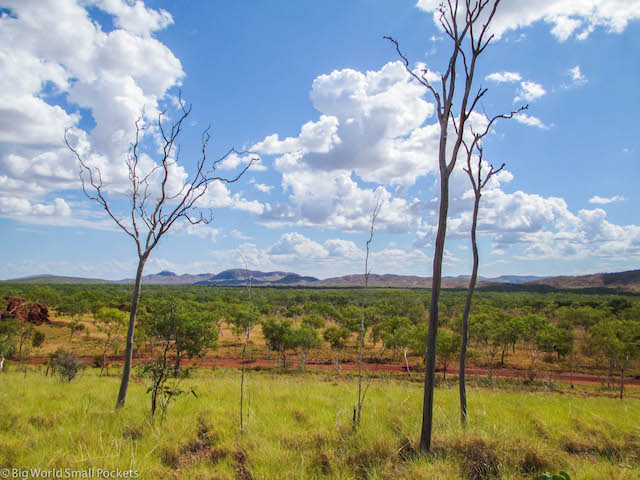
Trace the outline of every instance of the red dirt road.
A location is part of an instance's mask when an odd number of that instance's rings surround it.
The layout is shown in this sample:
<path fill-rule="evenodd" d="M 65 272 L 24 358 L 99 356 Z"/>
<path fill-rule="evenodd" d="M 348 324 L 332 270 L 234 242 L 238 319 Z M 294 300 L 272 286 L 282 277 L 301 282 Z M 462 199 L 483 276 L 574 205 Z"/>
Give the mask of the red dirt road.
<path fill-rule="evenodd" d="M 564 372 L 550 372 L 539 370 L 537 374 L 537 379 L 546 379 L 549 374 L 554 381 L 571 382 L 573 377 L 573 383 L 594 385 L 603 383 L 604 377 L 599 375 L 580 373 L 571 374 Z M 213 358 L 208 357 L 194 360 L 186 359 L 180 363 L 185 366 L 196 364 L 201 367 L 240 368 L 242 364 L 242 358 Z M 364 369 L 371 372 L 406 372 L 406 366 L 402 364 L 363 364 Z M 528 370 L 497 368 L 493 370 L 493 377 L 528 379 L 529 374 Z M 266 369 L 275 368 L 279 364 L 265 360 L 259 360 L 252 362 L 247 362 L 247 367 L 258 367 Z M 337 369 L 335 364 L 306 362 L 307 368 L 328 371 Z M 488 369 L 476 368 L 467 368 L 467 377 L 487 377 Z M 344 371 L 353 371 L 358 369 L 357 363 L 341 363 L 340 368 Z M 28 360 L 29 364 L 36 365 L 45 364 L 47 357 L 33 357 Z M 624 385 L 640 385 L 640 378 L 634 377 L 626 377 Z M 110 364 L 118 364 L 123 362 L 123 357 L 110 357 Z M 89 365 L 93 362 L 93 356 L 80 356 L 82 360 Z M 447 375 L 458 375 L 458 368 L 447 368 Z M 411 367 L 411 373 L 421 373 L 422 371 Z M 614 382 L 619 383 L 619 377 L 613 377 Z M 438 372 L 442 373 L 442 369 L 438 368 Z M 143 359 L 138 358 L 134 361 Z"/>

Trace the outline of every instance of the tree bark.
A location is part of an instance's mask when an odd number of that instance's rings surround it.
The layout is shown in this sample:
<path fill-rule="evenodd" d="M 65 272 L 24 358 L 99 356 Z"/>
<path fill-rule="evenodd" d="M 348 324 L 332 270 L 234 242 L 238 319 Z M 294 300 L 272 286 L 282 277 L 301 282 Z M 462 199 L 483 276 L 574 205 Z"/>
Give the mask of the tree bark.
<path fill-rule="evenodd" d="M 440 162 L 441 179 L 439 219 L 434 255 L 429 322 L 425 360 L 425 381 L 423 405 L 423 414 L 420 443 L 420 451 L 431 451 L 431 437 L 433 422 L 433 410 L 436 362 L 436 346 L 441 288 L 442 268 L 448 210 L 448 199 L 449 195 L 448 188 L 449 175 L 444 157 L 446 153 L 446 133 L 448 116 L 441 123 L 442 134 L 440 142 L 440 154 L 442 158 Z"/>
<path fill-rule="evenodd" d="M 473 256 L 473 267 L 464 310 L 462 319 L 461 344 L 459 372 L 459 388 L 460 402 L 461 424 L 466 424 L 468 410 L 467 409 L 466 382 L 465 371 L 466 373 L 466 360 L 468 340 L 468 324 L 474 291 L 476 285 L 479 265 L 479 256 L 476 235 L 480 196 L 479 190 L 475 196 L 472 224 L 471 233 Z M 504 348 L 503 350 L 503 363 L 504 361 Z"/>
<path fill-rule="evenodd" d="M 140 256 L 136 276 L 133 296 L 127 335 L 122 377 L 116 405 L 116 408 L 124 407 L 126 400 L 133 360 L 133 351 L 134 333 L 139 300 L 140 296 L 142 278 L 143 272 L 147 257 Z"/>
<path fill-rule="evenodd" d="M 179 373 L 180 364 L 181 358 L 181 354 L 179 350 L 176 354 L 175 362 L 174 367 L 174 377 L 178 377 Z"/>

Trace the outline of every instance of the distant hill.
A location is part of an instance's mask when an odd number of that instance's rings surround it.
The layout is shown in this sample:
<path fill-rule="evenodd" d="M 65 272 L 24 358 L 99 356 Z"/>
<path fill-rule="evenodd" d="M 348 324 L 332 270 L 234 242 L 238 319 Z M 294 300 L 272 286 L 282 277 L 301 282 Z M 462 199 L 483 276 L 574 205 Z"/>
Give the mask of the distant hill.
<path fill-rule="evenodd" d="M 561 276 L 551 277 L 527 283 L 526 285 L 544 285 L 556 288 L 565 289 L 604 288 L 615 288 L 627 291 L 636 292 L 640 292 L 640 270 L 631 270 L 627 271 L 614 273 L 602 273 L 578 276 Z"/>
<path fill-rule="evenodd" d="M 628 292 L 640 292 L 640 269 L 615 273 L 600 273 L 591 275 L 546 277 L 511 275 L 504 275 L 497 277 L 478 277 L 478 287 L 502 290 L 506 291 L 518 287 L 543 291 L 574 289 L 601 289 L 620 290 Z M 364 283 L 363 274 L 356 274 L 320 279 L 291 272 L 279 271 L 265 272 L 253 270 L 248 272 L 253 285 L 339 287 L 361 287 Z M 245 284 L 245 269 L 229 269 L 219 273 L 187 274 L 179 275 L 170 271 L 162 271 L 158 273 L 143 276 L 143 285 L 173 285 L 238 286 Z M 389 288 L 431 288 L 432 281 L 430 277 L 388 274 L 371 274 L 369 278 L 370 287 Z M 113 282 L 100 279 L 50 275 L 36 275 L 6 281 L 13 282 L 39 284 L 133 284 L 134 280 L 130 278 Z M 443 277 L 443 288 L 467 288 L 469 280 L 468 274 L 455 277 Z"/>
<path fill-rule="evenodd" d="M 369 279 L 369 286 L 374 287 L 401 288 L 431 288 L 432 282 L 431 277 L 412 276 L 389 274 L 370 274 Z M 319 281 L 313 286 L 329 286 L 352 287 L 359 287 L 364 285 L 364 274 L 354 274 L 338 277 L 334 277 Z M 462 277 L 445 277 L 442 284 L 444 288 L 462 288 L 468 286 L 469 279 Z"/>
<path fill-rule="evenodd" d="M 548 277 L 536 276 L 508 275 L 503 275 L 498 277 L 488 277 L 478 276 L 478 281 L 483 282 L 494 283 L 521 284 L 547 278 Z M 443 279 L 464 279 L 468 281 L 471 275 L 461 275 L 456 277 L 443 277 Z"/>
<path fill-rule="evenodd" d="M 37 275 L 24 277 L 8 280 L 5 282 L 19 283 L 42 284 L 102 284 L 109 283 L 107 280 L 99 279 L 66 276 L 51 275 L 43 274 L 45 275 Z"/>
<path fill-rule="evenodd" d="M 145 285 L 189 285 L 196 284 L 201 281 L 206 280 L 215 275 L 213 273 L 197 274 L 193 275 L 189 274 L 178 275 L 173 272 L 167 271 L 162 271 L 156 274 L 147 275 L 143 276 L 142 283 Z M 120 284 L 133 284 L 136 279 L 131 278 L 113 282 Z"/>
<path fill-rule="evenodd" d="M 319 281 L 316 277 L 302 276 L 297 273 L 277 271 L 272 272 L 250 271 L 246 271 L 243 269 L 230 269 L 213 276 L 205 280 L 198 281 L 195 285 L 244 285 L 248 275 L 253 285 L 265 284 L 276 285 L 299 285 L 314 284 Z"/>

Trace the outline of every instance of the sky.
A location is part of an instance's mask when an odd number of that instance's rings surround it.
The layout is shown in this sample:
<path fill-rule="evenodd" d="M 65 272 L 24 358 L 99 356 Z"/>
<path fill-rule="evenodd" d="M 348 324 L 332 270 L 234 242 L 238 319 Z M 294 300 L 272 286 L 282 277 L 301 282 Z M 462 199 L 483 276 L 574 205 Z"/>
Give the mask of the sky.
<path fill-rule="evenodd" d="M 237 183 L 212 183 L 198 205 L 214 214 L 208 225 L 177 224 L 153 252 L 144 272 L 211 273 L 244 266 L 262 271 L 283 270 L 321 278 L 363 272 L 365 244 L 377 198 L 383 201 L 371 249 L 371 272 L 430 276 L 439 198 L 437 152 L 439 129 L 432 95 L 409 76 L 385 34 L 397 39 L 413 70 L 428 69 L 431 80 L 445 70 L 452 48 L 437 21 L 438 0 L 357 0 L 241 2 L 181 0 L 0 0 L 0 280 L 46 273 L 118 280 L 135 275 L 137 256 L 134 243 L 81 188 L 77 159 L 64 143 L 64 132 L 87 164 L 101 168 L 110 205 L 119 218 L 126 219 L 130 190 L 126 162 L 138 117 L 150 127 L 144 133 L 141 168 L 150 171 L 161 159 L 157 120 L 161 111 L 168 125 L 177 119 L 178 94 L 193 108 L 180 135 L 180 155 L 170 172 L 175 192 L 187 181 L 201 155 L 202 131 L 211 126 L 207 159 L 221 158 L 231 147 L 245 153 L 228 157 L 217 166 L 219 175 L 232 178 L 253 158 L 255 162 Z M 474 88 L 488 88 L 472 125 L 483 125 L 482 111 L 491 116 L 530 106 L 514 118 L 496 123 L 483 142 L 485 162 L 505 168 L 488 183 L 482 197 L 479 223 L 480 275 L 568 275 L 640 269 L 640 219 L 638 185 L 640 142 L 637 119 L 640 34 L 640 0 L 502 0 L 492 25 L 493 41 L 480 58 Z M 444 275 L 466 275 L 471 271 L 470 225 L 473 197 L 461 158 L 452 176 Z"/>

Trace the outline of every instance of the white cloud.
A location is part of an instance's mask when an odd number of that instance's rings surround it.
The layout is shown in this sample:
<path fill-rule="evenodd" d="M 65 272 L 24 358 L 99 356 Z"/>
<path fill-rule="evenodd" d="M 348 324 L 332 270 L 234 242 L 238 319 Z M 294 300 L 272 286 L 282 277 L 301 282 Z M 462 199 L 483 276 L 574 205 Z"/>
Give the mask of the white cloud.
<path fill-rule="evenodd" d="M 313 259 L 324 258 L 329 255 L 328 251 L 320 244 L 300 234 L 294 232 L 281 235 L 283 236 L 267 251 L 272 255 L 279 256 L 290 255 L 308 259 Z"/>
<path fill-rule="evenodd" d="M 529 126 L 536 127 L 542 129 L 547 129 L 551 127 L 545 124 L 538 118 L 521 112 L 514 115 L 513 118 L 519 123 Z"/>
<path fill-rule="evenodd" d="M 514 102 L 518 102 L 524 100 L 531 102 L 543 96 L 547 93 L 542 85 L 531 81 L 524 81 L 520 83 L 520 88 L 518 94 L 514 99 Z"/>
<path fill-rule="evenodd" d="M 516 72 L 497 72 L 486 76 L 485 79 L 488 80 L 493 81 L 497 83 L 513 83 L 522 81 L 522 76 Z"/>
<path fill-rule="evenodd" d="M 503 1 L 499 6 L 490 31 L 499 38 L 510 30 L 516 30 L 530 26 L 537 22 L 544 22 L 551 25 L 553 35 L 561 42 L 566 41 L 575 34 L 579 40 L 583 40 L 599 26 L 609 32 L 620 33 L 625 30 L 629 22 L 640 18 L 640 0 L 529 0 L 527 1 Z M 439 25 L 439 13 L 437 13 L 441 0 L 418 0 L 417 7 L 428 12 L 434 12 L 434 21 Z"/>
<path fill-rule="evenodd" d="M 314 82 L 311 97 L 321 115 L 319 121 L 306 123 L 297 137 L 289 137 L 282 140 L 274 133 L 252 147 L 257 153 L 278 155 L 274 162 L 275 169 L 282 174 L 282 189 L 289 194 L 289 204 L 270 204 L 265 211 L 265 220 L 270 223 L 285 223 L 300 226 L 322 226 L 350 231 L 366 230 L 379 192 L 385 202 L 378 221 L 381 228 L 396 232 L 408 232 L 416 225 L 423 203 L 415 198 L 398 197 L 420 177 L 436 171 L 440 129 L 439 123 L 425 124 L 434 112 L 434 106 L 423 98 L 426 93 L 424 87 L 411 80 L 402 63 L 392 61 L 378 71 L 362 73 L 347 69 L 318 77 Z M 477 129 L 486 124 L 485 116 L 474 114 L 469 120 Z M 381 187 L 363 186 L 361 182 L 368 182 Z M 392 195 L 390 187 L 395 187 L 396 196 Z"/>
<path fill-rule="evenodd" d="M 39 0 L 35 1 L 5 0 L 2 5 L 12 13 L 0 18 L 0 115 L 0 196 L 12 195 L 33 205 L 43 204 L 45 197 L 53 191 L 79 189 L 78 171 L 75 158 L 65 145 L 63 139 L 65 128 L 76 127 L 70 136 L 88 162 L 99 167 L 112 192 L 116 193 L 126 191 L 127 173 L 123 160 L 133 133 L 134 123 L 145 106 L 147 118 L 156 118 L 159 100 L 165 98 L 169 89 L 179 85 L 184 75 L 180 62 L 169 49 L 153 36 L 153 32 L 165 27 L 173 20 L 167 12 L 147 8 L 141 1 L 131 2 L 120 0 L 91 0 L 84 2 L 73 0 Z M 92 6 L 115 16 L 114 25 L 119 28 L 107 33 L 90 17 L 86 8 Z M 87 109 L 96 125 L 91 131 L 78 129 L 82 115 L 77 108 Z M 67 111 L 50 99 L 66 96 Z M 183 171 L 176 167 L 175 172 L 180 175 Z"/>
<path fill-rule="evenodd" d="M 71 208 L 65 200 L 61 198 L 57 198 L 50 204 L 42 203 L 33 204 L 28 200 L 23 198 L 9 197 L 0 197 L 0 215 L 24 219 L 24 217 L 69 217 L 72 211 Z"/>
<path fill-rule="evenodd" d="M 568 74 L 571 78 L 571 84 L 574 86 L 584 86 L 588 81 L 587 79 L 581 71 L 580 66 L 576 64 L 576 66 L 568 70 Z"/>
<path fill-rule="evenodd" d="M 268 169 L 262 162 L 260 157 L 256 155 L 251 155 L 241 156 L 235 153 L 231 153 L 222 161 L 216 165 L 216 168 L 220 170 L 240 170 L 245 168 L 252 162 L 248 170 L 252 172 L 261 171 L 265 171 Z"/>
<path fill-rule="evenodd" d="M 259 184 L 257 183 L 253 186 L 259 191 L 265 193 L 270 193 L 273 187 L 265 184 Z"/>
<path fill-rule="evenodd" d="M 265 154 L 280 154 L 279 170 L 295 167 L 327 172 L 353 172 L 366 181 L 395 185 L 412 185 L 417 177 L 435 169 L 435 161 L 432 146 L 437 144 L 437 128 L 429 126 L 423 127 L 424 121 L 434 114 L 434 106 L 422 98 L 425 94 L 425 89 L 410 78 L 401 62 L 390 62 L 380 70 L 363 73 L 347 69 L 320 76 L 314 80 L 311 96 L 314 106 L 321 114 L 318 121 L 305 123 L 297 137 L 291 137 L 280 140 L 277 134 L 269 136 L 252 147 L 252 151 Z"/>
<path fill-rule="evenodd" d="M 143 1 L 139 0 L 92 0 L 92 2 L 101 9 L 115 16 L 115 25 L 133 33 L 141 35 L 149 35 L 154 31 L 161 30 L 173 23 L 173 18 L 168 12 L 162 9 L 158 11 L 145 7 Z"/>
<path fill-rule="evenodd" d="M 184 222 L 181 228 L 176 229 L 175 233 L 182 233 L 187 235 L 209 240 L 213 243 L 215 243 L 219 234 L 220 234 L 220 230 L 209 225 L 203 223 L 197 224 L 192 224 L 188 222 Z"/>
<path fill-rule="evenodd" d="M 601 197 L 596 195 L 589 199 L 589 203 L 594 204 L 599 204 L 604 205 L 616 202 L 623 201 L 625 197 L 618 195 L 609 198 L 605 197 Z"/>

